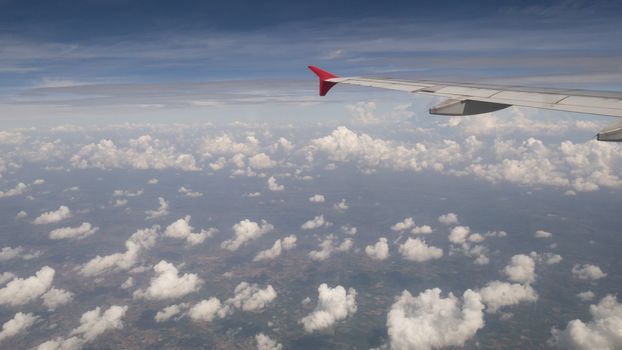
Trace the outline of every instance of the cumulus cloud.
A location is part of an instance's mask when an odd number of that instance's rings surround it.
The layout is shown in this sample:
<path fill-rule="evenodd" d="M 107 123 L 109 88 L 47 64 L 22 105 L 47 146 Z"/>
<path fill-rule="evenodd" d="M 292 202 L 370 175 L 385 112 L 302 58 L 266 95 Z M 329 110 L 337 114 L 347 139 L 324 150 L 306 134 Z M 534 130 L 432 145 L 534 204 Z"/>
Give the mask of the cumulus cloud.
<path fill-rule="evenodd" d="M 20 246 L 14 248 L 12 247 L 3 247 L 0 251 L 0 261 L 6 261 L 20 257 L 20 255 L 24 252 L 24 248 Z"/>
<path fill-rule="evenodd" d="M 371 258 L 377 260 L 384 260 L 389 257 L 389 248 L 387 240 L 384 236 L 375 244 L 366 246 L 365 253 Z"/>
<path fill-rule="evenodd" d="M 457 226 L 452 229 L 448 237 L 448 238 L 450 242 L 456 244 L 460 244 L 465 243 L 466 240 L 470 233 L 470 228 L 466 226 Z"/>
<path fill-rule="evenodd" d="M 203 196 L 203 193 L 195 191 L 193 191 L 183 186 L 181 186 L 178 190 L 178 192 L 183 194 L 187 197 L 195 198 Z"/>
<path fill-rule="evenodd" d="M 321 241 L 319 245 L 320 249 L 309 252 L 308 256 L 313 260 L 318 261 L 322 261 L 328 259 L 334 251 L 343 252 L 350 250 L 353 244 L 352 238 L 345 238 L 340 244 L 334 235 L 330 234 Z"/>
<path fill-rule="evenodd" d="M 297 238 L 294 234 L 281 239 L 276 240 L 271 248 L 261 251 L 255 256 L 254 261 L 258 261 L 275 259 L 276 257 L 280 256 L 283 250 L 288 250 L 293 249 L 296 245 Z"/>
<path fill-rule="evenodd" d="M 255 338 L 257 345 L 257 350 L 282 350 L 283 348 L 282 344 L 281 344 L 267 336 L 262 333 L 260 333 L 255 336 Z"/>
<path fill-rule="evenodd" d="M 11 280 L 17 276 L 14 273 L 10 272 L 2 272 L 4 273 L 0 273 L 0 285 L 2 285 L 10 280 Z"/>
<path fill-rule="evenodd" d="M 448 225 L 454 225 L 458 224 L 458 218 L 457 214 L 450 212 L 451 213 L 444 214 L 438 217 L 438 222 L 442 224 Z"/>
<path fill-rule="evenodd" d="M 20 195 L 26 192 L 29 188 L 25 183 L 20 182 L 13 188 L 9 189 L 5 191 L 0 191 L 0 198 L 12 197 L 15 196 Z"/>
<path fill-rule="evenodd" d="M 357 228 L 349 225 L 345 225 L 340 228 L 343 233 L 347 235 L 353 236 L 357 234 Z"/>
<path fill-rule="evenodd" d="M 323 215 L 319 215 L 310 220 L 307 221 L 301 225 L 301 229 L 306 230 L 316 229 L 326 225 L 327 222 L 325 220 Z"/>
<path fill-rule="evenodd" d="M 42 295 L 43 300 L 43 304 L 48 308 L 48 311 L 54 311 L 60 306 L 64 305 L 72 301 L 74 297 L 73 293 L 62 289 L 52 288 Z"/>
<path fill-rule="evenodd" d="M 590 313 L 592 316 L 592 320 L 588 322 L 584 322 L 578 319 L 573 320 L 569 322 L 564 330 L 552 328 L 552 337 L 549 342 L 550 345 L 554 345 L 566 349 L 583 349 L 587 350 L 596 349 L 617 349 L 622 348 L 622 306 L 614 295 L 607 295 L 597 304 L 590 306 Z"/>
<path fill-rule="evenodd" d="M 323 203 L 325 202 L 325 198 L 323 195 L 319 194 L 312 195 L 314 196 L 309 197 L 309 201 L 313 203 Z"/>
<path fill-rule="evenodd" d="M 186 303 L 179 303 L 181 304 L 176 304 L 168 306 L 157 312 L 154 318 L 157 323 L 165 322 L 174 317 L 183 314 L 184 311 L 188 309 L 189 305 Z"/>
<path fill-rule="evenodd" d="M 415 226 L 415 223 L 413 217 L 409 217 L 391 226 L 391 230 L 398 232 L 401 232 L 410 229 Z"/>
<path fill-rule="evenodd" d="M 470 290 L 465 291 L 461 300 L 450 293 L 445 299 L 441 295 L 441 290 L 436 288 L 426 290 L 415 297 L 407 291 L 403 291 L 392 306 L 387 317 L 387 323 L 390 346 L 394 349 L 415 349 L 428 350 L 447 347 L 462 347 L 470 339 L 484 326 L 483 311 L 484 307 L 479 294 Z"/>
<path fill-rule="evenodd" d="M 284 186 L 279 184 L 278 183 L 273 175 L 267 180 L 268 189 L 271 191 L 282 191 L 284 190 Z"/>
<path fill-rule="evenodd" d="M 419 238 L 408 238 L 404 243 L 399 246 L 399 251 L 403 258 L 410 261 L 420 262 L 424 262 L 429 260 L 438 259 L 443 256 L 443 249 L 436 247 L 427 245 L 425 241 L 424 241 Z"/>
<path fill-rule="evenodd" d="M 537 230 L 534 235 L 535 238 L 546 239 L 547 239 L 552 237 L 552 233 L 542 230 Z"/>
<path fill-rule="evenodd" d="M 72 215 L 71 210 L 67 206 L 61 205 L 57 210 L 53 211 L 46 212 L 42 214 L 35 219 L 33 223 L 37 225 L 44 224 L 56 223 L 71 217 Z"/>
<path fill-rule="evenodd" d="M 224 155 L 236 155 L 234 154 L 252 155 L 258 153 L 259 141 L 253 136 L 247 136 L 245 142 L 236 142 L 230 135 L 223 135 L 215 138 L 209 137 L 204 138 L 202 143 L 200 149 L 204 157 L 210 157 Z"/>
<path fill-rule="evenodd" d="M 195 158 L 191 155 L 177 152 L 177 150 L 167 142 L 154 138 L 149 135 L 144 135 L 134 139 L 130 139 L 126 147 L 119 147 L 113 141 L 105 139 L 96 144 L 92 143 L 84 146 L 74 155 L 70 159 L 71 165 L 76 168 L 97 168 L 101 169 L 122 168 L 147 169 L 163 169 L 172 168 L 187 171 L 196 171 L 201 169 L 197 166 Z"/>
<path fill-rule="evenodd" d="M 522 302 L 537 302 L 538 296 L 534 289 L 530 285 L 516 284 L 518 283 L 512 284 L 507 282 L 497 281 L 491 281 L 483 288 L 478 290 L 483 302 L 487 305 L 486 312 L 495 313 L 500 308 L 505 306 L 516 305 Z"/>
<path fill-rule="evenodd" d="M 157 209 L 153 210 L 149 210 L 145 211 L 146 216 L 147 215 L 146 219 L 149 220 L 156 219 L 165 216 L 169 214 L 169 204 L 164 198 L 160 197 L 158 197 L 159 206 Z"/>
<path fill-rule="evenodd" d="M 508 277 L 508 279 L 515 282 L 528 283 L 533 283 L 536 277 L 535 268 L 535 264 L 534 260 L 530 257 L 523 254 L 513 255 L 508 265 L 504 268 L 504 272 Z"/>
<path fill-rule="evenodd" d="M 580 265 L 576 263 L 571 270 L 574 277 L 584 280 L 597 280 L 603 278 L 608 275 L 602 271 L 598 266 L 590 264 L 584 264 Z"/>
<path fill-rule="evenodd" d="M 222 304 L 220 300 L 214 297 L 201 301 L 189 309 L 188 314 L 191 319 L 195 321 L 211 322 L 216 318 L 224 318 L 228 316 L 231 312 L 229 305 Z"/>
<path fill-rule="evenodd" d="M 113 193 L 113 197 L 137 197 L 142 195 L 144 191 L 142 190 L 138 190 L 133 192 L 129 190 L 114 190 Z"/>
<path fill-rule="evenodd" d="M 586 292 L 581 292 L 577 294 L 577 296 L 580 300 L 585 301 L 589 301 L 593 300 L 595 296 L 594 292 L 590 291 L 584 291 Z"/>
<path fill-rule="evenodd" d="M 351 288 L 346 291 L 344 287 L 339 285 L 331 289 L 327 284 L 323 283 L 318 288 L 318 302 L 313 312 L 306 316 L 300 320 L 306 332 L 311 333 L 315 331 L 322 330 L 331 327 L 337 322 L 341 321 L 354 314 L 357 310 L 356 297 L 357 293 L 355 289 Z"/>
<path fill-rule="evenodd" d="M 349 206 L 344 198 L 341 201 L 333 205 L 333 208 L 338 211 L 342 212 L 347 210 L 349 207 Z"/>
<path fill-rule="evenodd" d="M 272 167 L 276 166 L 277 162 L 271 159 L 267 154 L 263 153 L 258 153 L 248 159 L 249 163 L 249 164 L 252 168 L 259 169 L 263 169 L 272 168 Z"/>
<path fill-rule="evenodd" d="M 0 343 L 4 340 L 25 332 L 29 328 L 38 320 L 38 317 L 31 313 L 27 313 L 17 312 L 13 318 L 4 323 L 0 332 Z"/>
<path fill-rule="evenodd" d="M 256 284 L 250 284 L 246 282 L 242 282 L 237 285 L 234 291 L 234 297 L 225 301 L 225 304 L 230 305 L 238 309 L 245 311 L 256 312 L 260 312 L 277 297 L 277 293 L 270 284 L 266 288 L 262 289 Z"/>
<path fill-rule="evenodd" d="M 258 238 L 274 229 L 273 225 L 264 220 L 261 220 L 261 224 L 245 219 L 232 226 L 235 236 L 233 239 L 222 241 L 221 247 L 228 250 L 233 251 L 238 249 L 249 241 Z"/>
<path fill-rule="evenodd" d="M 125 243 L 126 251 L 122 253 L 117 253 L 105 256 L 97 256 L 79 268 L 79 273 L 85 276 L 95 276 L 111 272 L 128 270 L 135 266 L 143 252 L 150 249 L 155 245 L 160 227 L 155 225 L 150 228 L 142 229 L 135 232 Z"/>
<path fill-rule="evenodd" d="M 16 306 L 25 304 L 41 296 L 51 287 L 55 274 L 55 270 L 48 266 L 44 266 L 32 276 L 25 278 L 15 278 L 8 282 L 5 287 L 0 289 L 0 305 L 5 305 Z"/>
<path fill-rule="evenodd" d="M 145 290 L 139 289 L 133 293 L 134 298 L 142 298 L 152 300 L 175 299 L 198 291 L 204 282 L 195 274 L 187 273 L 180 276 L 176 266 L 163 260 L 154 266 L 156 276 L 151 279 L 149 287 Z"/>
<path fill-rule="evenodd" d="M 187 244 L 191 246 L 203 243 L 206 239 L 212 236 L 216 231 L 215 229 L 203 230 L 197 233 L 193 233 L 194 228 L 190 224 L 191 215 L 187 215 L 183 218 L 179 219 L 171 224 L 165 229 L 164 234 L 165 236 L 175 238 L 182 239 L 186 240 Z"/>
<path fill-rule="evenodd" d="M 85 238 L 93 234 L 100 229 L 97 227 L 93 227 L 89 222 L 83 222 L 80 226 L 74 227 L 65 227 L 52 230 L 49 235 L 49 238 L 54 240 L 65 239 L 75 239 L 77 240 Z"/>

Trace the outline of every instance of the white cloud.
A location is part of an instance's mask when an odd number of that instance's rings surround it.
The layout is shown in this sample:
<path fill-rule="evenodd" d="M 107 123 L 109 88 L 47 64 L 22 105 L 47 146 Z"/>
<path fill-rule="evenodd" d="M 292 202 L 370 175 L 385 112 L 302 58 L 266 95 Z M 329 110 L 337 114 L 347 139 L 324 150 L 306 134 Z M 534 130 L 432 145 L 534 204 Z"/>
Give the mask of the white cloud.
<path fill-rule="evenodd" d="M 159 180 L 156 178 L 152 178 L 148 180 L 147 183 L 148 184 L 153 185 L 158 184 Z"/>
<path fill-rule="evenodd" d="M 384 260 L 389 257 L 389 248 L 386 237 L 382 237 L 376 244 L 372 245 L 368 245 L 365 249 L 365 253 L 371 258 L 377 260 Z"/>
<path fill-rule="evenodd" d="M 507 275 L 509 280 L 516 282 L 527 283 L 533 283 L 536 277 L 535 270 L 535 264 L 534 260 L 530 257 L 523 254 L 513 255 L 508 265 L 504 269 L 505 274 Z"/>
<path fill-rule="evenodd" d="M 164 141 L 155 139 L 148 135 L 144 135 L 134 139 L 130 139 L 126 147 L 119 147 L 112 140 L 102 139 L 98 144 L 92 143 L 84 146 L 74 155 L 70 159 L 71 165 L 76 168 L 95 168 L 104 169 L 119 168 L 150 169 L 162 169 L 173 168 L 185 171 L 196 171 L 200 170 L 194 157 L 190 154 L 178 153 L 175 148 Z"/>
<path fill-rule="evenodd" d="M 237 285 L 234 291 L 234 297 L 225 301 L 225 304 L 230 305 L 238 309 L 245 311 L 256 312 L 260 312 L 277 297 L 277 293 L 270 284 L 266 288 L 262 289 L 256 284 L 250 284 L 246 282 L 242 282 Z"/>
<path fill-rule="evenodd" d="M 274 176 L 271 176 L 267 181 L 268 189 L 271 191 L 282 191 L 284 190 L 284 186 L 277 183 L 277 182 Z"/>
<path fill-rule="evenodd" d="M 123 289 L 128 289 L 133 287 L 134 285 L 134 281 L 133 277 L 130 276 L 122 283 L 120 287 Z"/>
<path fill-rule="evenodd" d="M 412 228 L 416 225 L 412 217 L 408 217 L 403 220 L 391 226 L 391 230 L 398 232 L 401 232 Z"/>
<path fill-rule="evenodd" d="M 273 230 L 273 226 L 264 220 L 261 220 L 261 225 L 256 222 L 251 221 L 247 219 L 245 219 L 234 225 L 233 224 L 233 229 L 235 237 L 233 239 L 222 241 L 221 247 L 228 250 L 233 251 L 238 249 L 249 241 L 256 239 Z"/>
<path fill-rule="evenodd" d="M 0 191 L 0 198 L 12 197 L 15 196 L 20 195 L 26 192 L 29 188 L 25 183 L 19 182 L 14 188 L 4 191 Z"/>
<path fill-rule="evenodd" d="M 192 232 L 194 228 L 190 224 L 191 215 L 187 215 L 183 218 L 179 219 L 171 224 L 165 229 L 164 234 L 165 236 L 175 238 L 181 239 L 185 239 L 188 245 L 192 246 L 203 243 L 206 239 L 212 236 L 216 231 L 215 229 L 201 230 L 201 232 L 195 233 Z"/>
<path fill-rule="evenodd" d="M 563 259 L 561 255 L 557 254 L 547 253 L 544 254 L 545 262 L 545 263 L 549 265 L 556 264 L 560 263 Z"/>
<path fill-rule="evenodd" d="M 16 219 L 23 219 L 27 217 L 28 215 L 26 211 L 22 210 L 20 211 L 16 214 Z"/>
<path fill-rule="evenodd" d="M 188 309 L 189 305 L 186 303 L 179 303 L 181 304 L 176 304 L 168 306 L 157 312 L 154 318 L 157 323 L 165 322 L 174 317 L 178 315 L 181 315 L 184 311 Z"/>
<path fill-rule="evenodd" d="M 316 229 L 321 227 L 325 225 L 327 223 L 326 222 L 323 215 L 319 215 L 310 220 L 307 221 L 301 225 L 301 229 L 306 230 Z"/>
<path fill-rule="evenodd" d="M 436 247 L 427 245 L 426 242 L 418 238 L 408 238 L 404 243 L 399 246 L 399 251 L 403 258 L 410 261 L 420 262 L 424 262 L 429 260 L 438 259 L 443 256 L 443 249 Z"/>
<path fill-rule="evenodd" d="M 113 201 L 113 206 L 115 207 L 119 207 L 126 206 L 128 204 L 128 200 L 126 199 L 115 199 L 114 203 Z"/>
<path fill-rule="evenodd" d="M 204 157 L 210 157 L 222 155 L 231 155 L 238 154 L 251 155 L 257 153 L 259 142 L 254 136 L 247 136 L 245 143 L 236 142 L 228 135 L 224 135 L 214 138 L 205 137 L 199 150 L 203 153 Z"/>
<path fill-rule="evenodd" d="M 479 294 L 469 289 L 463 293 L 462 301 L 451 293 L 445 299 L 441 295 L 441 290 L 437 288 L 426 290 L 414 298 L 407 290 L 403 292 L 392 306 L 387 317 L 387 323 L 390 346 L 394 349 L 409 349 L 428 350 L 449 347 L 463 347 L 465 342 L 473 337 L 479 329 L 483 328 L 484 324 L 483 311 L 484 307 Z"/>
<path fill-rule="evenodd" d="M 207 300 L 203 300 L 191 307 L 188 314 L 192 320 L 197 321 L 212 322 L 216 317 L 220 318 L 224 318 L 230 314 L 231 312 L 229 305 L 225 305 L 221 303 L 219 299 L 213 297 Z"/>
<path fill-rule="evenodd" d="M 0 343 L 4 340 L 15 336 L 21 333 L 23 333 L 35 323 L 38 319 L 38 317 L 31 313 L 27 313 L 17 312 L 13 318 L 5 322 L 2 327 L 2 331 L 0 331 Z"/>
<path fill-rule="evenodd" d="M 259 169 L 264 169 L 271 168 L 277 165 L 277 162 L 271 159 L 270 158 L 267 154 L 263 153 L 259 153 L 249 158 L 249 164 L 252 168 Z"/>
<path fill-rule="evenodd" d="M 147 214 L 146 220 L 150 220 L 158 218 L 165 216 L 169 214 L 169 203 L 163 198 L 158 196 L 159 206 L 157 209 L 153 210 L 149 210 L 145 211 L 146 216 Z"/>
<path fill-rule="evenodd" d="M 179 298 L 188 294 L 196 292 L 199 290 L 203 282 L 196 274 L 187 273 L 180 276 L 176 266 L 163 260 L 154 266 L 156 276 L 151 279 L 149 287 L 145 290 L 139 289 L 133 293 L 134 298 L 142 298 L 150 300 L 158 300 Z"/>
<path fill-rule="evenodd" d="M 245 197 L 252 198 L 260 197 L 261 195 L 261 193 L 259 192 L 250 192 L 252 193 L 247 193 L 245 196 Z"/>
<path fill-rule="evenodd" d="M 357 293 L 355 289 L 351 288 L 346 291 L 344 287 L 339 285 L 331 289 L 327 284 L 323 283 L 318 288 L 318 302 L 313 312 L 300 320 L 306 332 L 310 333 L 316 331 L 332 327 L 335 323 L 345 319 L 349 316 L 352 316 L 357 310 L 356 297 Z"/>
<path fill-rule="evenodd" d="M 48 308 L 48 311 L 54 311 L 60 306 L 64 305 L 72 301 L 74 297 L 73 293 L 62 289 L 52 288 L 42 295 L 43 300 L 43 304 Z"/>
<path fill-rule="evenodd" d="M 333 207 L 334 209 L 341 212 L 346 211 L 349 207 L 349 206 L 344 198 L 338 203 L 334 204 Z"/>
<path fill-rule="evenodd" d="M 343 233 L 347 235 L 353 236 L 357 234 L 357 228 L 349 225 L 345 225 L 340 228 Z"/>
<path fill-rule="evenodd" d="M 327 259 L 331 256 L 334 251 L 338 251 L 343 252 L 350 250 L 353 244 L 352 238 L 346 238 L 340 243 L 338 243 L 334 235 L 330 234 L 323 239 L 319 245 L 320 249 L 309 252 L 308 256 L 313 260 L 318 261 L 322 261 Z"/>
<path fill-rule="evenodd" d="M 483 288 L 478 291 L 483 301 L 487 307 L 486 312 L 495 313 L 500 308 L 505 306 L 516 305 L 522 302 L 537 302 L 538 296 L 534 289 L 529 285 L 515 284 L 499 281 L 491 281 Z"/>
<path fill-rule="evenodd" d="M 257 345 L 257 350 L 282 350 L 283 348 L 282 344 L 278 343 L 274 340 L 267 336 L 262 333 L 260 333 L 255 336 L 255 338 Z"/>
<path fill-rule="evenodd" d="M 597 304 L 590 306 L 590 313 L 593 319 L 587 323 L 577 319 L 570 321 L 565 330 L 552 329 L 552 338 L 549 342 L 550 345 L 554 345 L 566 349 L 583 349 L 587 350 L 598 349 L 618 349 L 622 348 L 622 304 L 618 303 L 616 296 L 608 295 Z"/>
<path fill-rule="evenodd" d="M 51 287 L 55 274 L 55 270 L 48 266 L 44 266 L 32 276 L 25 278 L 15 278 L 8 282 L 4 288 L 0 289 L 0 305 L 6 305 L 15 306 L 25 304 L 41 296 Z"/>
<path fill-rule="evenodd" d="M 49 238 L 54 240 L 65 239 L 82 239 L 91 235 L 98 231 L 100 229 L 97 227 L 93 227 L 89 222 L 83 222 L 80 226 L 74 227 L 65 227 L 52 230 L 49 235 Z"/>
<path fill-rule="evenodd" d="M 450 212 L 451 213 L 444 214 L 438 217 L 438 219 L 439 223 L 447 225 L 454 225 L 458 224 L 458 218 L 457 214 Z"/>
<path fill-rule="evenodd" d="M 113 197 L 137 197 L 142 195 L 144 191 L 142 190 L 138 190 L 134 192 L 127 190 L 114 190 L 113 193 Z"/>
<path fill-rule="evenodd" d="M 83 314 L 80 319 L 80 325 L 70 332 L 70 336 L 79 336 L 86 342 L 91 342 L 99 336 L 109 330 L 118 329 L 123 329 L 123 318 L 127 310 L 128 306 L 122 306 L 112 305 L 102 313 L 101 307 L 97 307 L 93 310 L 88 311 Z"/>
<path fill-rule="evenodd" d="M 575 264 L 572 269 L 572 273 L 574 277 L 585 280 L 597 280 L 603 278 L 608 275 L 602 271 L 598 266 L 590 264 L 586 264 L 578 265 L 580 264 Z"/>
<path fill-rule="evenodd" d="M 433 232 L 432 228 L 428 225 L 425 225 L 421 226 L 415 226 L 411 231 L 412 234 L 430 234 Z"/>
<path fill-rule="evenodd" d="M 577 296 L 580 300 L 585 301 L 589 301 L 593 300 L 595 296 L 594 292 L 590 291 L 584 291 L 586 292 L 581 292 L 577 294 Z"/>
<path fill-rule="evenodd" d="M 38 225 L 41 224 L 45 224 L 56 223 L 68 218 L 72 216 L 71 210 L 67 206 L 61 205 L 56 211 L 52 211 L 46 212 L 42 214 L 35 219 L 33 223 Z"/>
<path fill-rule="evenodd" d="M 195 191 L 193 191 L 183 186 L 181 186 L 178 190 L 178 192 L 183 194 L 187 197 L 196 198 L 203 196 L 203 193 Z"/>
<path fill-rule="evenodd" d="M 275 259 L 276 257 L 280 256 L 283 250 L 289 250 L 294 248 L 296 244 L 297 238 L 294 234 L 289 236 L 282 239 L 276 240 L 271 248 L 261 251 L 255 256 L 254 261 L 258 261 Z"/>
<path fill-rule="evenodd" d="M 142 229 L 135 232 L 125 243 L 126 251 L 123 253 L 117 253 L 106 256 L 97 256 L 79 268 L 79 273 L 85 276 L 95 276 L 111 272 L 127 270 L 131 269 L 137 262 L 140 256 L 143 252 L 152 248 L 155 244 L 160 226 L 155 225 L 150 228 Z"/>
<path fill-rule="evenodd" d="M 312 195 L 314 196 L 309 197 L 309 201 L 313 203 L 323 203 L 325 202 L 325 198 L 323 195 L 319 194 Z"/>
<path fill-rule="evenodd" d="M 470 228 L 466 226 L 457 226 L 452 229 L 448 237 L 448 238 L 450 242 L 456 244 L 460 244 L 465 243 L 466 240 L 470 233 Z"/>
<path fill-rule="evenodd" d="M 0 285 L 2 285 L 6 282 L 15 278 L 16 276 L 14 273 L 10 272 L 2 272 L 4 273 L 0 273 Z"/>
<path fill-rule="evenodd" d="M 552 237 L 552 233 L 542 230 L 537 230 L 534 235 L 535 238 L 546 239 L 547 239 Z"/>
<path fill-rule="evenodd" d="M 24 252 L 24 248 L 20 246 L 14 248 L 12 247 L 3 247 L 0 251 L 0 261 L 6 261 L 20 257 L 23 252 Z"/>

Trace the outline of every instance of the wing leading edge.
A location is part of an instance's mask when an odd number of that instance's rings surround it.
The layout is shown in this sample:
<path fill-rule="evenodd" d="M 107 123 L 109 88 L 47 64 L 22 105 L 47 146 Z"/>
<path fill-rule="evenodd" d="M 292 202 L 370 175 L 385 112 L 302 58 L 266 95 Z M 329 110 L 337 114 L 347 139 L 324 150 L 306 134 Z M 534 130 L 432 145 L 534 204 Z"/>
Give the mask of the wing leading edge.
<path fill-rule="evenodd" d="M 429 110 L 430 114 L 454 116 L 473 115 L 497 111 L 512 106 L 531 107 L 562 111 L 618 117 L 622 118 L 622 92 L 614 92 L 562 89 L 530 88 L 526 87 L 444 82 L 421 80 L 412 81 L 408 80 L 368 78 L 362 77 L 340 77 L 313 66 L 308 67 L 317 75 L 320 81 L 320 95 L 324 96 L 335 84 L 345 84 L 380 88 L 415 93 L 420 93 L 447 97 L 445 101 Z M 597 136 L 598 141 L 622 142 L 622 120 L 601 131 Z"/>

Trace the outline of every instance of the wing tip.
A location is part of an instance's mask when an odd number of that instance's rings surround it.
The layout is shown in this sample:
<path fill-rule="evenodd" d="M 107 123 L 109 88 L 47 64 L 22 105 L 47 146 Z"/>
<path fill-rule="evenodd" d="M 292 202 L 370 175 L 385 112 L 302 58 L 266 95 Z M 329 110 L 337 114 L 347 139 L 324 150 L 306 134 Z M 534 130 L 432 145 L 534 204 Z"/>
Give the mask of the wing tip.
<path fill-rule="evenodd" d="M 312 72 L 318 76 L 319 80 L 319 95 L 324 97 L 332 87 L 338 83 L 328 81 L 326 80 L 338 77 L 334 74 L 329 72 L 312 65 L 307 66 Z"/>

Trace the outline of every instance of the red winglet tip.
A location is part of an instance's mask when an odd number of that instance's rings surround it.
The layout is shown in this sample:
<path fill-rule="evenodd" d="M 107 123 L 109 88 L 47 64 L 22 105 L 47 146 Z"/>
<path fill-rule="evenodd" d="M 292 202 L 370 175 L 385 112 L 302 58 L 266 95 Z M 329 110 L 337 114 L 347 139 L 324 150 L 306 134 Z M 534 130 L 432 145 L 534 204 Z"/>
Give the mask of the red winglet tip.
<path fill-rule="evenodd" d="M 319 92 L 321 96 L 325 96 L 328 91 L 335 85 L 338 84 L 335 82 L 330 82 L 325 80 L 329 79 L 336 78 L 337 76 L 329 72 L 323 70 L 317 67 L 311 65 L 307 67 L 314 72 L 318 77 L 320 81 Z"/>

